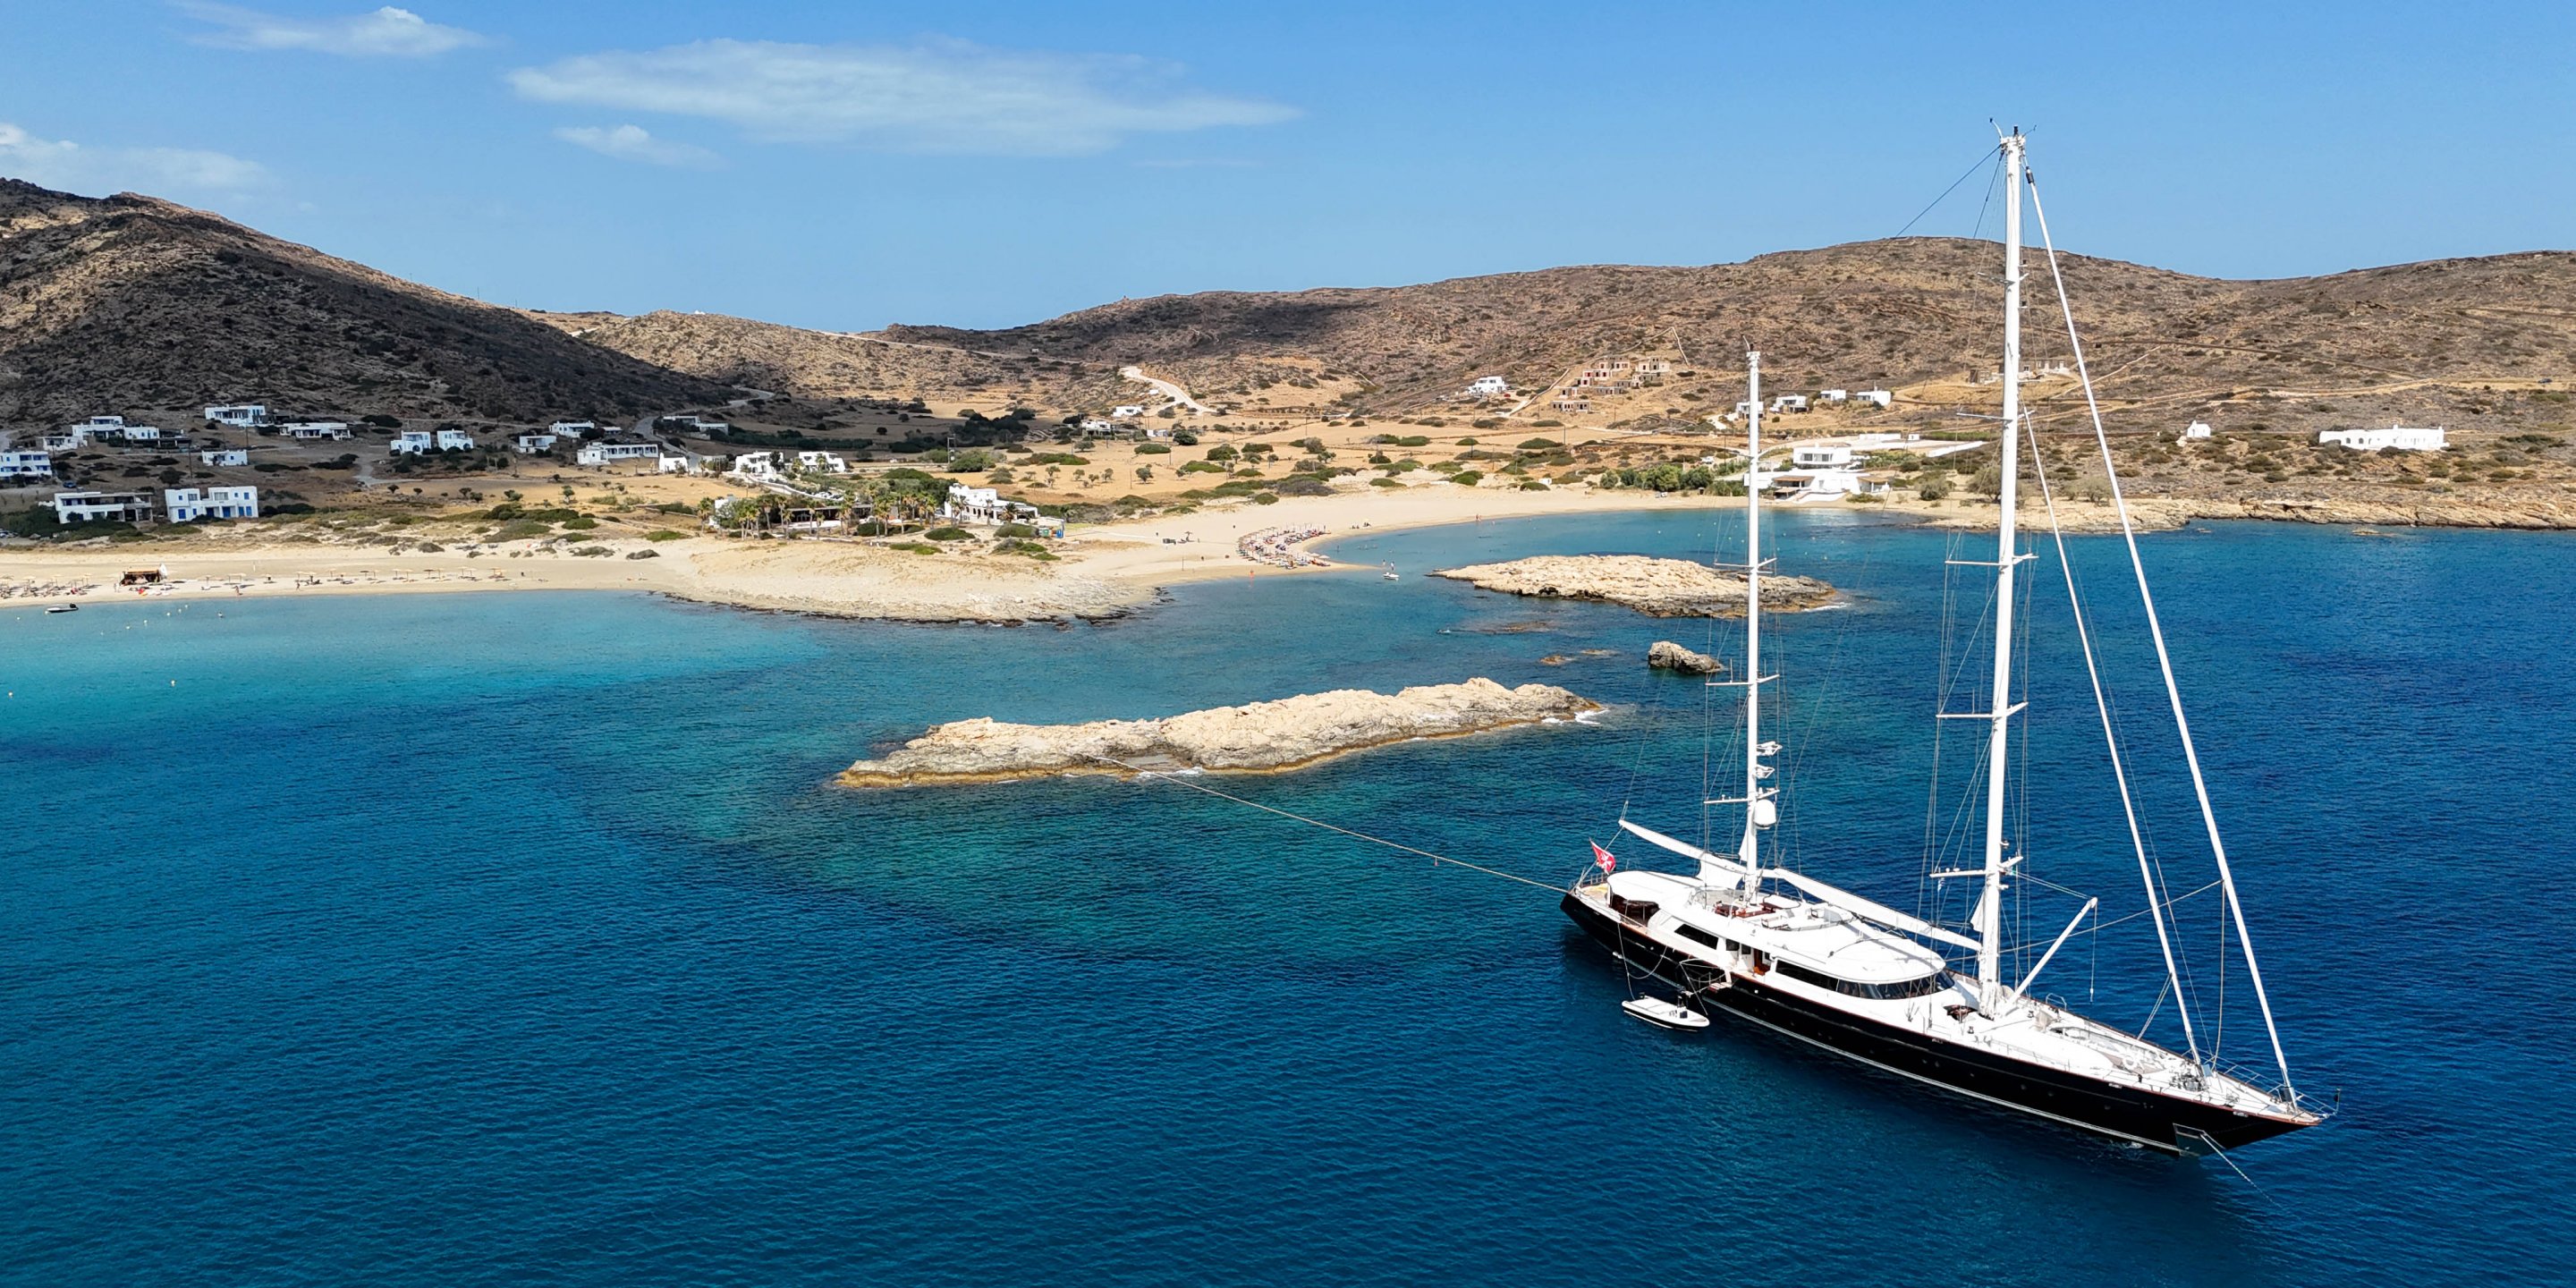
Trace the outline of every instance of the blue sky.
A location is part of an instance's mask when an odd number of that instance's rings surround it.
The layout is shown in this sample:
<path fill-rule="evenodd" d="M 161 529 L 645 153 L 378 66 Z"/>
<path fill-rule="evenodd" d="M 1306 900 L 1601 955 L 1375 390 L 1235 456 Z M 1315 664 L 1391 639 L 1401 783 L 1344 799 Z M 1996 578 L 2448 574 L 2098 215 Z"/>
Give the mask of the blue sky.
<path fill-rule="evenodd" d="M 503 303 L 547 308 L 700 309 L 841 330 L 908 322 L 1006 326 L 1129 295 L 1398 283 L 1574 263 L 1703 263 L 1893 234 L 1989 146 L 1989 119 L 2025 125 L 2062 246 L 2205 275 L 2282 277 L 2418 259 L 2576 246 L 2576 76 L 2567 69 L 2576 5 L 2206 4 L 2020 6 L 1687 3 L 1619 8 L 1555 4 L 737 3 L 414 0 L 404 10 L 296 0 L 244 5 L 88 0 L 12 7 L 10 75 L 0 82 L 0 172 L 82 192 L 153 191 L 438 287 Z M 1982 192 L 1973 180 L 1916 231 L 1968 233 Z"/>

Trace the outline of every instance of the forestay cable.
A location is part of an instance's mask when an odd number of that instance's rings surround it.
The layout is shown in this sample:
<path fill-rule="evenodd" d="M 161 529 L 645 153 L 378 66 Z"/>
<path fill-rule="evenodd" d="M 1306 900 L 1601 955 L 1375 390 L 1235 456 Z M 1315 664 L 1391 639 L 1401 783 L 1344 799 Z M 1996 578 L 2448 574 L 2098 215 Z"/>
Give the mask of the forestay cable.
<path fill-rule="evenodd" d="M 2033 205 L 2090 416 L 2136 581 L 2177 730 L 2230 914 L 2281 1077 L 2283 1094 L 2295 1103 L 2297 1095 L 2247 928 L 2230 866 L 2180 696 L 2163 631 L 2148 586 L 2131 521 L 2120 488 L 2098 402 L 2072 314 L 2071 305 L 2041 204 L 2034 176 L 2029 179 Z"/>

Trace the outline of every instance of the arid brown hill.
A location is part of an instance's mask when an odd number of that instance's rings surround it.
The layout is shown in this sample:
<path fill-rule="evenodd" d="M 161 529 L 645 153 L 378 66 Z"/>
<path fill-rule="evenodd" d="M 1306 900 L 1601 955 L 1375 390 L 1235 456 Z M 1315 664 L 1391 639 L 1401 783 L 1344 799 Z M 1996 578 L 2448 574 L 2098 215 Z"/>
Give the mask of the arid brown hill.
<path fill-rule="evenodd" d="M 1451 391 L 1471 375 L 1506 374 L 1518 388 L 1539 388 L 1594 355 L 1679 345 L 1699 363 L 1731 368 L 1749 341 L 1765 351 L 1766 375 L 1781 388 L 1899 386 L 1990 371 L 1996 364 L 1999 249 L 1989 242 L 1910 237 L 1775 254 L 1710 267 L 1572 267 L 1400 287 L 1267 293 L 1215 292 L 1124 301 L 1009 330 L 889 327 L 887 339 L 1109 364 L 1141 363 L 1210 395 L 1271 379 L 1279 359 L 1302 359 L 1374 387 L 1363 406 L 1396 409 Z M 2399 265 L 2312 278 L 2251 281 L 2210 280 L 2110 260 L 2065 256 L 2066 275 L 2093 364 L 2125 398 L 2212 396 L 2268 387 L 2357 388 L 2413 379 L 2522 381 L 2576 372 L 2576 253 L 2544 252 Z M 2044 259 L 2033 253 L 2028 334 L 2033 365 L 2065 355 Z"/>
<path fill-rule="evenodd" d="M 437 291 L 247 229 L 204 212 L 133 193 L 92 200 L 0 178 L 0 421 L 49 422 L 120 409 L 185 407 L 213 402 L 262 401 L 295 413 L 392 413 L 534 420 L 562 414 L 624 416 L 723 400 L 722 387 L 574 339 L 513 311 Z"/>
<path fill-rule="evenodd" d="M 724 384 L 806 398 L 924 397 L 972 403 L 1062 409 L 1109 405 L 1134 395 L 1113 367 L 971 351 L 949 346 L 902 343 L 878 336 L 818 331 L 715 314 L 657 311 L 638 316 L 530 311 L 528 316 L 580 338 L 655 365 Z"/>

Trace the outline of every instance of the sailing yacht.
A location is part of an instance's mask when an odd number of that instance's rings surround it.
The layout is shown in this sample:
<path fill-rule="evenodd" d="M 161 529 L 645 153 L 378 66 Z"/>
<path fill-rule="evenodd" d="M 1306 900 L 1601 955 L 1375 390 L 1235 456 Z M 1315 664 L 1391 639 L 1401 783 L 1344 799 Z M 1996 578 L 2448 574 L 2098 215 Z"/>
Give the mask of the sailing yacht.
<path fill-rule="evenodd" d="M 2198 1154 L 2229 1149 L 2318 1123 L 2323 1117 L 2293 1089 L 2250 942 L 2140 566 L 2139 585 L 2239 943 L 2279 1068 L 2277 1084 L 2258 1086 L 2251 1073 L 2222 1069 L 2192 1029 L 2168 925 L 2170 907 L 2150 869 L 2080 610 L 2077 620 L 2166 966 L 2188 1049 L 2180 1053 L 2032 994 L 2032 987 L 2098 901 L 2090 900 L 2027 972 L 2005 978 L 2002 903 L 2019 867 L 2005 802 L 2012 722 L 2026 704 L 2012 700 L 2016 570 L 2035 556 L 2018 549 L 2015 510 L 2022 419 L 2017 378 L 2002 382 L 2000 531 L 1993 593 L 1991 711 L 1942 714 L 1985 723 L 1983 865 L 1929 877 L 1977 882 L 1982 889 L 1965 932 L 1900 911 L 1764 859 L 1765 834 L 1778 823 L 1780 786 L 1772 782 L 1781 745 L 1762 736 L 1762 691 L 1780 678 L 1762 672 L 1760 487 L 1747 486 L 1745 656 L 1740 678 L 1711 684 L 1744 689 L 1742 792 L 1705 801 L 1704 807 L 1741 807 L 1740 840 L 1732 853 L 1718 853 L 1621 817 L 1624 832 L 1697 865 L 1688 875 L 1621 866 L 1604 850 L 1561 900 L 1564 912 L 1617 957 L 1679 988 L 1682 1003 L 1705 1014 L 1726 1014 L 1906 1079 L 2163 1152 Z M 2021 371 L 2023 137 L 2016 130 L 2000 142 L 2006 172 L 2004 372 Z M 1748 484 L 1757 480 L 1761 451 L 1760 354 L 1748 354 Z"/>

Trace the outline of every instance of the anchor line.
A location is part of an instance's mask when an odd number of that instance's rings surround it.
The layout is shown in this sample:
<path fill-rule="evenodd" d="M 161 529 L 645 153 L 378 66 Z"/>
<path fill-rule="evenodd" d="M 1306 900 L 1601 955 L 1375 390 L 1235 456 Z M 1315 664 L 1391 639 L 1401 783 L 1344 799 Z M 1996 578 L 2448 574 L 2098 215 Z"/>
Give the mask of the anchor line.
<path fill-rule="evenodd" d="M 1268 813 L 1370 843 L 1428 858 L 1436 865 L 1447 864 L 1560 894 L 1566 893 L 1566 888 L 1443 855 L 1230 794 L 1177 776 L 1168 772 L 1148 769 L 1115 758 L 1093 754 L 1090 759 L 1129 770 L 1142 778 L 1166 782 Z"/>

